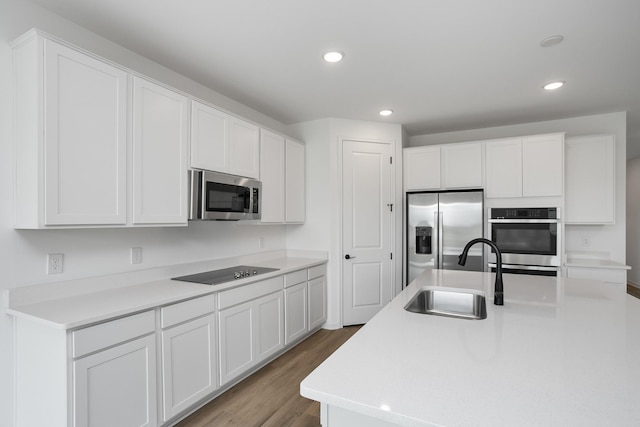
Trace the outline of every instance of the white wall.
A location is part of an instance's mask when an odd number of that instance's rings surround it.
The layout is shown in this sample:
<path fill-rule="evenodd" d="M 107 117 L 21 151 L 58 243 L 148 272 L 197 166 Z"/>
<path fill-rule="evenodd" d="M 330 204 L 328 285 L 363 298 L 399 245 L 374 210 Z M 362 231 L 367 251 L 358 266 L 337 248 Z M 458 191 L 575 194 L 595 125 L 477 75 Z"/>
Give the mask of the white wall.
<path fill-rule="evenodd" d="M 515 125 L 436 134 L 415 136 L 409 138 L 409 146 L 416 146 L 491 139 L 556 132 L 566 132 L 566 137 L 580 136 L 600 134 L 614 134 L 616 142 L 616 225 L 580 226 L 575 225 L 566 227 L 565 242 L 565 250 L 572 252 L 598 253 L 615 261 L 625 263 L 626 257 L 626 147 L 627 143 L 626 134 L 626 112 L 621 112 Z M 590 237 L 591 246 L 586 248 L 581 245 L 583 237 Z"/>
<path fill-rule="evenodd" d="M 94 34 L 31 3 L 19 0 L 0 0 L 0 266 L 2 274 L 0 285 L 2 308 L 6 304 L 4 290 L 21 286 L 143 269 L 184 262 L 227 257 L 286 248 L 286 226 L 273 226 L 247 225 L 231 222 L 213 222 L 191 223 L 189 227 L 169 228 L 72 230 L 13 230 L 14 214 L 12 118 L 11 51 L 8 43 L 34 26 L 132 69 L 168 84 L 277 131 L 283 131 L 285 126 L 274 120 Z M 0 426 L 12 426 L 13 398 L 13 321 L 3 310 L 0 314 Z M 64 274 L 47 276 L 45 272 L 46 253 L 65 253 Z M 129 264 L 129 249 L 134 246 L 143 247 L 143 263 L 133 266 Z M 259 237 L 264 237 L 265 247 L 259 250 Z"/>
<path fill-rule="evenodd" d="M 342 140 L 347 139 L 363 141 L 385 141 L 393 144 L 395 171 L 394 184 L 396 213 L 394 226 L 396 235 L 394 276 L 396 292 L 400 289 L 402 269 L 401 257 L 402 245 L 402 150 L 403 137 L 401 125 L 330 118 L 302 123 L 289 127 L 289 133 L 305 141 L 307 148 L 307 219 L 304 225 L 296 228 L 290 227 L 288 231 L 287 244 L 289 248 L 327 251 L 329 255 L 328 276 L 328 315 L 327 328 L 338 328 L 342 326 L 342 266 L 343 260 L 341 236 L 341 158 Z"/>
<path fill-rule="evenodd" d="M 627 262 L 632 268 L 628 273 L 628 281 L 640 288 L 640 190 L 640 156 L 627 162 L 627 249 Z"/>

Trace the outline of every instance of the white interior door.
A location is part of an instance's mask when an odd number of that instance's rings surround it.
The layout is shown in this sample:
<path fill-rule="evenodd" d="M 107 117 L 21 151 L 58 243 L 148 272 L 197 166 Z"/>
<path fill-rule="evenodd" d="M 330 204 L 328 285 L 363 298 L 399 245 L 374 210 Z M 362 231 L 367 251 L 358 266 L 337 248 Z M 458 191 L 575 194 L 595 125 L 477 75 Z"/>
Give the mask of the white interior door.
<path fill-rule="evenodd" d="M 343 141 L 343 315 L 343 325 L 364 324 L 391 300 L 393 286 L 392 279 L 392 214 L 390 205 L 392 201 L 391 188 L 391 144 L 350 141 Z"/>

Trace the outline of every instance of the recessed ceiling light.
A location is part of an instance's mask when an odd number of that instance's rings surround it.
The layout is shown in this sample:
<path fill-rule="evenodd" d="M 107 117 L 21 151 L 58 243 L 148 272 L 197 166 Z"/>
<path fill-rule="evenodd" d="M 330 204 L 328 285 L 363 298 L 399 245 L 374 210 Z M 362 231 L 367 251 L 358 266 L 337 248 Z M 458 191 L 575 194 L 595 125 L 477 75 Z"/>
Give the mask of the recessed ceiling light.
<path fill-rule="evenodd" d="M 327 62 L 333 63 L 338 62 L 342 60 L 344 56 L 344 53 L 340 51 L 328 51 L 330 52 L 326 52 L 323 56 L 323 59 Z"/>
<path fill-rule="evenodd" d="M 546 90 L 555 90 L 563 86 L 565 82 L 561 81 L 555 81 L 557 82 L 552 82 L 545 85 L 542 87 Z"/>
<path fill-rule="evenodd" d="M 565 38 L 561 35 L 556 35 L 545 38 L 540 43 L 541 48 L 542 47 L 550 47 L 561 43 L 564 39 Z"/>
<path fill-rule="evenodd" d="M 389 109 L 385 109 L 383 110 L 382 110 L 378 113 L 382 116 L 389 116 L 393 114 L 393 110 Z"/>

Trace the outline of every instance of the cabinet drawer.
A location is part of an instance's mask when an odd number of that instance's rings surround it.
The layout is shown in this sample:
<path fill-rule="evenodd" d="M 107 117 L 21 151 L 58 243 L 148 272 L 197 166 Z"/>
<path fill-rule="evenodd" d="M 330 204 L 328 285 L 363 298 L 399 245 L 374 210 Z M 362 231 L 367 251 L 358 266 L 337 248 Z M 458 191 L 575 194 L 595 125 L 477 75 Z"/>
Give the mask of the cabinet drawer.
<path fill-rule="evenodd" d="M 578 279 L 597 280 L 609 283 L 621 284 L 626 285 L 626 270 L 611 269 L 583 268 L 571 267 L 567 269 L 567 277 Z"/>
<path fill-rule="evenodd" d="M 284 277 L 284 287 L 287 288 L 303 282 L 307 280 L 307 269 L 301 270 L 286 274 Z"/>
<path fill-rule="evenodd" d="M 266 280 L 220 292 L 218 299 L 218 308 L 222 310 L 240 303 L 254 299 L 281 290 L 283 287 L 283 275 Z"/>
<path fill-rule="evenodd" d="M 82 329 L 72 332 L 72 337 L 73 357 L 77 358 L 101 349 L 147 334 L 152 333 L 155 329 L 155 318 L 154 311 L 150 310 L 145 312 Z"/>
<path fill-rule="evenodd" d="M 327 266 L 326 264 L 322 264 L 308 269 L 308 279 L 310 280 L 316 278 L 316 277 L 325 276 L 327 271 Z"/>
<path fill-rule="evenodd" d="M 215 311 L 215 294 L 211 294 L 206 296 L 193 299 L 167 306 L 161 308 L 161 327 L 166 328 L 183 322 Z"/>

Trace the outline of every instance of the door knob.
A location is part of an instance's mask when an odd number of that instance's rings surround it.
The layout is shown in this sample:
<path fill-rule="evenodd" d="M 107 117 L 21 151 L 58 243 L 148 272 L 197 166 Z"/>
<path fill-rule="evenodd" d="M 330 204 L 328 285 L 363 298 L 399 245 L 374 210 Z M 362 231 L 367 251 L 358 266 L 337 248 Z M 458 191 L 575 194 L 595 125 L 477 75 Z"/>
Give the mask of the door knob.
<path fill-rule="evenodd" d="M 346 254 L 345 257 L 345 259 L 350 260 L 348 259 L 353 259 L 357 258 L 355 256 L 351 256 L 348 254 Z"/>

